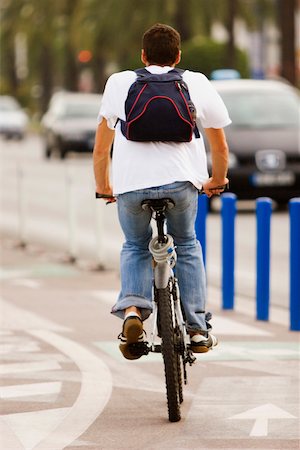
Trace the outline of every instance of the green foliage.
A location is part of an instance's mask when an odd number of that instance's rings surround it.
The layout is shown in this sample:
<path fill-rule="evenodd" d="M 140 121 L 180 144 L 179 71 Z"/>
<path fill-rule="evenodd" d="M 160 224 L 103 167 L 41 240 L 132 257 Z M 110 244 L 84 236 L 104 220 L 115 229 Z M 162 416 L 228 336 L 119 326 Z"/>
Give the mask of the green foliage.
<path fill-rule="evenodd" d="M 168 23 L 181 33 L 183 44 L 183 57 L 181 66 L 201 71 L 209 75 L 211 70 L 226 67 L 226 56 L 225 45 L 214 43 L 204 37 L 210 34 L 212 24 L 217 20 L 226 26 L 229 36 L 233 31 L 228 22 L 228 7 L 230 0 L 1 0 L 0 13 L 1 22 L 0 35 L 0 91 L 15 95 L 32 109 L 44 110 L 53 91 L 58 88 L 73 90 L 78 88 L 81 73 L 88 68 L 94 75 L 94 90 L 100 92 L 112 69 L 120 70 L 137 68 L 142 65 L 140 59 L 141 38 L 144 31 L 156 22 Z M 252 29 L 259 28 L 266 18 L 274 20 L 275 0 L 236 0 L 236 16 L 243 18 Z M 21 77 L 16 68 L 16 35 L 25 37 L 27 51 L 26 55 L 27 75 Z M 248 64 L 244 53 L 236 49 L 236 68 L 244 76 L 248 76 Z M 78 62 L 78 55 L 81 50 L 89 50 L 93 56 L 91 61 L 83 64 Z M 202 35 L 202 40 L 192 37 Z"/>
<path fill-rule="evenodd" d="M 226 44 L 216 42 L 210 39 L 199 37 L 191 40 L 183 45 L 182 52 L 182 57 L 180 67 L 204 73 L 208 78 L 212 71 L 218 69 L 229 68 L 238 70 L 243 78 L 247 78 L 250 74 L 247 54 L 243 51 L 237 48 L 235 50 L 235 63 L 234 67 L 228 67 L 227 62 L 227 48 Z"/>

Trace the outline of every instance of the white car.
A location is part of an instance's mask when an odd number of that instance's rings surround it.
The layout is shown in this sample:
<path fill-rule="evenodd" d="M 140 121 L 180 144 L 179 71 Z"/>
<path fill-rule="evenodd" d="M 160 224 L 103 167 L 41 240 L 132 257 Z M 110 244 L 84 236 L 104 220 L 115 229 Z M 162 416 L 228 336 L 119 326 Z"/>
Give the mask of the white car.
<path fill-rule="evenodd" d="M 27 115 L 22 109 L 20 105 L 17 100 L 13 97 L 5 95 L 0 95 L 0 132 L 6 139 L 12 138 L 23 139 L 26 133 L 29 120 Z"/>
<path fill-rule="evenodd" d="M 53 95 L 50 102 L 48 110 L 42 119 L 42 123 L 45 142 L 45 154 L 46 158 L 50 158 L 53 153 L 58 153 L 62 159 L 66 157 L 68 152 L 92 152 L 93 150 L 95 135 L 97 124 L 97 117 L 99 112 L 101 101 L 101 95 L 95 94 L 67 92 L 58 92 Z"/>

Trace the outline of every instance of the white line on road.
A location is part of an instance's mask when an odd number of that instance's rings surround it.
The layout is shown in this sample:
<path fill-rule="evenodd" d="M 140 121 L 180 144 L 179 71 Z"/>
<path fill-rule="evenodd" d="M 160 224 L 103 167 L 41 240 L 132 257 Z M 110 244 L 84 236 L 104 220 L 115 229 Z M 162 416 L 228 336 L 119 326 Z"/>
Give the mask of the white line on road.
<path fill-rule="evenodd" d="M 0 364 L 0 374 L 3 375 L 19 373 L 43 371 L 60 369 L 62 367 L 55 361 L 41 361 L 37 362 L 26 362 L 7 364 Z"/>
<path fill-rule="evenodd" d="M 38 383 L 17 385 L 5 386 L 0 387 L 0 398 L 5 399 L 17 398 L 22 397 L 56 394 L 60 392 L 62 386 L 62 382 L 45 382 L 43 383 Z"/>
<path fill-rule="evenodd" d="M 57 324 L 47 319 L 45 319 L 30 311 L 15 306 L 10 302 L 6 301 L 0 297 L 1 321 L 1 328 L 4 330 L 27 330 L 32 328 L 37 329 L 49 329 L 55 331 L 70 331 L 70 329 Z"/>
<path fill-rule="evenodd" d="M 28 287 L 28 288 L 37 289 L 41 287 L 41 283 L 35 280 L 31 279 L 19 278 L 21 279 L 16 279 L 11 281 L 11 284 L 19 286 Z"/>
<path fill-rule="evenodd" d="M 59 450 L 64 448 L 80 436 L 95 420 L 105 407 L 111 395 L 112 387 L 112 379 L 110 371 L 104 362 L 82 346 L 71 340 L 49 331 L 43 330 L 32 331 L 30 333 L 35 336 L 54 346 L 73 360 L 78 367 L 82 375 L 81 388 L 79 395 L 69 412 L 63 419 L 52 433 L 43 439 L 38 446 L 39 450 Z"/>

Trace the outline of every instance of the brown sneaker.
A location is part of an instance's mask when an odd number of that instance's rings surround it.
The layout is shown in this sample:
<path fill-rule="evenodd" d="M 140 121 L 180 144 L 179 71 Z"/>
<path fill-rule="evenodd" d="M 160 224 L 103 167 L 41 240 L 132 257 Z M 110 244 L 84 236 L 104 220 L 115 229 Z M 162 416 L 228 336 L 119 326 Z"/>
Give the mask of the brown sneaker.
<path fill-rule="evenodd" d="M 144 337 L 143 324 L 141 319 L 137 316 L 130 316 L 123 322 L 123 328 L 122 332 L 118 337 L 121 342 L 119 348 L 125 358 L 131 360 L 139 359 L 144 353 L 143 345 L 130 345 L 133 344 L 144 344 Z"/>
<path fill-rule="evenodd" d="M 212 349 L 218 344 L 218 340 L 214 335 L 210 334 L 207 337 L 203 335 L 199 334 L 195 334 L 190 339 L 191 343 L 191 347 L 192 352 L 197 353 L 203 353 L 207 352 Z"/>

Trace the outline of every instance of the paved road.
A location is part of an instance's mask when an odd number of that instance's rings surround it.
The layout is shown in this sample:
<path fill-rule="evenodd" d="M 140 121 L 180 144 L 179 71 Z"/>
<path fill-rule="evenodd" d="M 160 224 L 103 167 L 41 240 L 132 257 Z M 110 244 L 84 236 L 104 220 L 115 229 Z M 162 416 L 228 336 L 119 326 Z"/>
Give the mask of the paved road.
<path fill-rule="evenodd" d="M 1 151 L 1 204 L 0 227 L 5 234 L 29 242 L 41 243 L 47 247 L 72 256 L 78 259 L 85 260 L 111 268 L 118 268 L 119 253 L 123 238 L 117 219 L 116 205 L 105 207 L 104 202 L 95 202 L 91 159 L 90 155 L 71 155 L 65 162 L 54 158 L 46 162 L 43 157 L 43 147 L 41 139 L 36 136 L 31 136 L 23 142 L 0 141 Z M 255 295 L 256 272 L 255 274 L 256 228 L 253 206 L 245 212 L 245 203 L 241 203 L 236 223 L 236 293 L 253 299 Z M 271 304 L 287 308 L 289 301 L 289 224 L 287 212 L 275 212 L 272 217 L 271 274 Z M 221 274 L 221 227 L 219 214 L 213 214 L 208 217 L 207 228 L 207 266 L 209 283 L 214 286 L 220 286 Z"/>
<path fill-rule="evenodd" d="M 16 248 L 14 240 L 3 239 L 1 253 L 1 346 L 1 420 L 0 441 L 4 450 L 59 450 L 65 448 L 71 450 L 120 450 L 139 449 L 152 450 L 243 449 L 299 449 L 300 438 L 299 419 L 299 333 L 289 332 L 286 320 L 282 317 L 283 325 L 256 322 L 252 316 L 235 312 L 222 312 L 215 302 L 216 289 L 209 288 L 209 307 L 214 313 L 214 330 L 220 339 L 220 345 L 208 354 L 199 356 L 197 364 L 189 370 L 189 383 L 186 387 L 181 422 L 170 424 L 167 418 L 162 362 L 159 355 L 144 357 L 134 362 L 124 360 L 119 351 L 116 337 L 120 331 L 121 321 L 108 313 L 116 297 L 119 284 L 118 272 L 85 270 L 59 261 L 56 253 L 47 253 L 37 246 L 29 246 L 26 251 Z"/>

